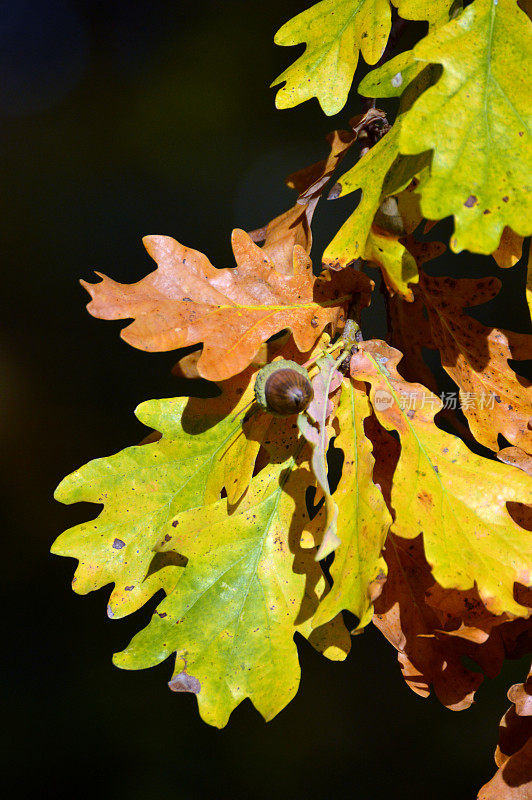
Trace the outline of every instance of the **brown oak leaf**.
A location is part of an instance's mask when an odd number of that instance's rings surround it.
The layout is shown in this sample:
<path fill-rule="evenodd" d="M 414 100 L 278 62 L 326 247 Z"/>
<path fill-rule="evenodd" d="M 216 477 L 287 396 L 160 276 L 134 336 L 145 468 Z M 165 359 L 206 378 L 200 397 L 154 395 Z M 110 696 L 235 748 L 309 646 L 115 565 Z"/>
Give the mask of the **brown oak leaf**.
<path fill-rule="evenodd" d="M 292 257 L 293 249 L 296 244 L 302 246 L 306 252 L 310 253 L 312 242 L 311 221 L 318 202 L 325 186 L 345 154 L 357 138 L 356 131 L 337 130 L 326 136 L 331 150 L 326 159 L 289 175 L 286 182 L 289 187 L 297 190 L 299 195 L 295 205 L 287 211 L 273 219 L 263 227 L 250 232 L 250 236 L 255 243 L 263 242 L 262 248 L 274 262 L 278 271 L 287 274 L 292 274 Z"/>
<path fill-rule="evenodd" d="M 318 202 L 327 183 L 349 149 L 357 139 L 359 134 L 364 127 L 377 119 L 381 120 L 386 117 L 383 111 L 371 108 L 366 112 L 351 119 L 350 123 L 351 130 L 336 130 L 328 134 L 327 139 L 330 149 L 329 155 L 324 159 L 289 175 L 286 180 L 287 185 L 298 192 L 298 198 L 295 205 L 260 228 L 250 232 L 251 239 L 257 243 L 263 242 L 262 249 L 272 258 L 278 271 L 289 275 L 292 271 L 292 257 L 293 247 L 297 244 L 303 247 L 308 254 L 312 246 L 311 221 Z"/>
<path fill-rule="evenodd" d="M 532 477 L 532 456 L 520 448 L 518 447 L 508 447 L 501 450 L 497 453 L 498 460 L 517 467 L 525 472 Z"/>
<path fill-rule="evenodd" d="M 472 704 L 476 690 L 484 678 L 482 673 L 468 669 L 463 663 L 464 655 L 476 662 L 487 677 L 494 678 L 498 675 L 506 658 L 518 658 L 530 651 L 532 632 L 529 620 L 511 619 L 506 613 L 497 617 L 486 610 L 475 590 L 464 592 L 444 590 L 435 583 L 423 551 L 422 536 L 406 543 L 394 534 L 389 534 L 384 553 L 388 568 L 388 576 L 380 597 L 376 600 L 373 623 L 398 651 L 398 659 L 407 685 L 419 696 L 428 697 L 432 685 L 439 700 L 452 710 L 463 710 Z M 519 601 L 527 605 L 531 602 L 530 592 L 521 586 Z"/>
<path fill-rule="evenodd" d="M 437 634 L 441 621 L 439 615 L 425 601 L 425 593 L 433 582 L 430 568 L 424 556 L 421 537 L 410 541 L 402 540 L 393 534 L 389 534 L 384 553 L 388 568 L 388 577 L 379 598 L 375 602 L 374 624 L 398 651 L 398 659 L 407 685 L 419 696 L 429 697 L 431 684 L 439 700 L 446 706 L 454 710 L 463 710 L 472 704 L 475 692 L 482 681 L 482 674 L 467 669 L 461 662 L 461 655 L 470 654 L 472 647 L 470 643 Z"/>
<path fill-rule="evenodd" d="M 203 342 L 203 350 L 197 366 L 200 376 L 213 381 L 225 380 L 245 369 L 267 338 L 285 329 L 291 330 L 297 348 L 302 352 L 310 350 L 327 325 L 333 330 L 343 326 L 353 293 L 360 292 L 367 298 L 373 284 L 363 273 L 352 270 L 341 274 L 324 272 L 319 278 L 313 275 L 311 262 L 303 248 L 296 246 L 293 252 L 293 275 L 285 275 L 277 271 L 271 259 L 242 230 L 233 231 L 232 244 L 237 268 L 216 269 L 202 253 L 186 247 L 167 236 L 148 236 L 142 241 L 158 265 L 157 269 L 139 282 L 131 285 L 117 283 L 103 275 L 100 284 L 82 283 L 93 297 L 87 308 L 93 316 L 105 319 L 135 319 L 120 333 L 126 342 L 142 350 L 164 351 Z"/>
<path fill-rule="evenodd" d="M 432 391 L 437 392 L 437 383 L 433 373 L 423 359 L 422 348 L 436 349 L 423 301 L 418 290 L 413 288 L 413 302 L 408 302 L 398 293 L 389 298 L 387 306 L 389 318 L 390 344 L 402 352 L 403 356 L 400 365 L 400 372 L 408 381 L 421 383 Z M 445 249 L 445 245 L 439 242 L 430 242 L 422 243 L 409 236 L 405 241 L 411 254 L 414 258 L 419 269 L 425 263 L 441 255 Z"/>
<path fill-rule="evenodd" d="M 508 698 L 514 705 L 504 714 L 499 727 L 499 740 L 495 754 L 495 760 L 498 770 L 492 779 L 482 787 L 478 795 L 478 800 L 528 800 L 532 795 L 532 669 L 524 683 L 512 686 L 508 692 Z"/>
<path fill-rule="evenodd" d="M 480 443 L 495 451 L 499 449 L 497 438 L 500 433 L 512 444 L 520 447 L 527 452 L 532 452 L 532 431 L 529 423 L 532 411 L 532 384 L 526 379 L 517 375 L 508 364 L 509 359 L 532 358 L 532 337 L 486 326 L 464 313 L 464 309 L 490 300 L 499 292 L 500 283 L 496 278 L 474 279 L 457 279 L 445 277 L 431 277 L 421 272 L 421 291 L 429 316 L 433 339 L 440 351 L 442 366 L 460 388 L 462 410 L 468 420 L 471 432 Z"/>

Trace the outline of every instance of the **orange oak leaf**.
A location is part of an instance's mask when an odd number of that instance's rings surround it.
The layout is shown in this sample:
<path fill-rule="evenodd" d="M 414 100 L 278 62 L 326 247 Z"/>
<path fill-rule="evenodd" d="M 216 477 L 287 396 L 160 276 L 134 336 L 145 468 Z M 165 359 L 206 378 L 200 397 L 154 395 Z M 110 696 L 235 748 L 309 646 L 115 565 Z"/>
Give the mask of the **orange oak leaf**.
<path fill-rule="evenodd" d="M 409 540 L 422 533 L 426 556 L 436 581 L 444 588 L 469 589 L 476 583 L 480 596 L 488 609 L 495 614 L 506 612 L 516 616 L 527 616 L 529 611 L 514 599 L 514 585 L 517 581 L 527 586 L 532 580 L 532 542 L 528 532 L 516 524 L 508 512 L 507 502 L 528 503 L 532 502 L 532 480 L 522 472 L 472 453 L 460 439 L 438 428 L 434 423 L 434 417 L 441 408 L 441 402 L 421 385 L 408 383 L 399 375 L 396 367 L 402 355 L 383 342 L 366 341 L 351 359 L 351 373 L 354 378 L 371 384 L 371 401 L 380 425 L 398 432 L 401 443 L 401 453 L 394 473 L 391 500 L 395 515 L 392 531 Z"/>
<path fill-rule="evenodd" d="M 464 308 L 474 306 L 492 299 L 499 292 L 500 282 L 496 278 L 473 279 L 435 278 L 421 273 L 421 291 L 429 316 L 433 339 L 440 350 L 442 366 L 460 388 L 462 410 L 477 441 L 496 452 L 499 448 L 497 438 L 500 433 L 512 444 L 520 447 L 527 452 L 532 452 L 532 430 L 529 424 L 532 413 L 532 383 L 515 373 L 508 364 L 509 359 L 532 358 L 532 337 L 485 326 L 464 313 Z"/>
<path fill-rule="evenodd" d="M 520 259 L 522 255 L 523 237 L 517 234 L 510 227 L 505 227 L 502 234 L 499 247 L 491 254 L 500 268 L 508 268 L 514 266 Z"/>
<path fill-rule="evenodd" d="M 92 296 L 88 309 L 93 316 L 105 319 L 135 319 L 120 333 L 126 342 L 142 350 L 164 351 L 203 342 L 203 350 L 197 366 L 201 377 L 216 381 L 227 379 L 247 368 L 264 341 L 284 329 L 289 329 L 300 352 L 310 350 L 327 325 L 334 330 L 343 323 L 354 292 L 370 293 L 373 284 L 363 273 L 352 270 L 344 274 L 323 273 L 319 278 L 313 275 L 311 262 L 303 248 L 296 246 L 293 252 L 293 275 L 284 275 L 277 271 L 271 259 L 242 230 L 235 230 L 231 240 L 238 268 L 216 269 L 204 255 L 164 236 L 148 236 L 142 241 L 158 265 L 156 270 L 136 284 L 120 284 L 102 275 L 102 281 L 97 284 L 82 283 Z"/>
<path fill-rule="evenodd" d="M 492 779 L 482 787 L 478 795 L 478 800 L 528 800 L 532 795 L 532 669 L 524 683 L 512 686 L 508 692 L 508 698 L 514 705 L 504 714 L 499 727 L 499 740 L 495 754 L 495 760 L 498 770 Z"/>

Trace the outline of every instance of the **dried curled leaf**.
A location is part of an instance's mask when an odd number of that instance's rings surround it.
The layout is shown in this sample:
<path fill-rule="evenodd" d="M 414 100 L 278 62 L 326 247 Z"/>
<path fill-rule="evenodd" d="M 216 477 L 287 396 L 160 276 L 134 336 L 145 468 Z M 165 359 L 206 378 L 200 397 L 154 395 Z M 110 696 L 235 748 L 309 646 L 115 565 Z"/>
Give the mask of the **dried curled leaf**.
<path fill-rule="evenodd" d="M 354 378 L 371 383 L 371 402 L 380 423 L 388 430 L 397 430 L 401 441 L 401 454 L 394 474 L 391 501 L 396 516 L 391 530 L 409 540 L 422 534 L 426 556 L 436 581 L 444 588 L 469 589 L 476 583 L 482 601 L 492 613 L 525 616 L 529 612 L 514 599 L 514 582 L 532 583 L 532 542 L 528 533 L 514 522 L 507 510 L 507 502 L 532 503 L 532 480 L 524 473 L 472 453 L 461 440 L 435 427 L 434 418 L 442 403 L 420 384 L 408 384 L 396 371 L 401 354 L 383 342 L 366 342 L 351 360 L 351 373 Z"/>
<path fill-rule="evenodd" d="M 338 507 L 331 494 L 328 477 L 327 453 L 330 440 L 327 421 L 332 409 L 329 396 L 341 383 L 341 376 L 336 369 L 336 364 L 329 355 L 317 361 L 318 371 L 312 382 L 314 397 L 307 410 L 307 416 L 301 414 L 298 418 L 298 427 L 304 438 L 308 441 L 312 448 L 311 467 L 325 498 L 326 514 L 325 531 L 317 555 L 317 560 L 323 559 L 336 549 L 341 542 L 337 534 Z M 315 425 L 310 420 L 314 421 Z"/>
<path fill-rule="evenodd" d="M 289 275 L 293 273 L 293 249 L 296 244 L 302 246 L 307 254 L 311 252 L 312 240 L 311 223 L 315 209 L 325 186 L 336 168 L 357 137 L 357 125 L 362 124 L 371 112 L 351 120 L 353 129 L 349 131 L 339 130 L 331 132 L 327 137 L 330 148 L 330 152 L 327 158 L 289 175 L 286 182 L 289 187 L 297 190 L 299 195 L 297 202 L 292 208 L 270 221 L 266 226 L 249 233 L 254 242 L 263 242 L 262 249 L 273 261 L 278 271 Z"/>
<path fill-rule="evenodd" d="M 266 720 L 272 719 L 292 698 L 298 689 L 300 672 L 294 634 L 300 632 L 321 652 L 334 660 L 344 659 L 349 649 L 349 637 L 340 617 L 319 629 L 312 629 L 312 618 L 319 599 L 328 586 L 311 552 L 301 549 L 299 540 L 307 520 L 304 494 L 311 480 L 310 470 L 290 460 L 271 465 L 254 478 L 242 502 L 229 514 L 225 500 L 176 517 L 168 530 L 172 532 L 160 546 L 176 550 L 189 560 L 175 589 L 157 608 L 148 626 L 134 637 L 127 649 L 115 656 L 115 665 L 125 669 L 142 669 L 159 663 L 175 653 L 176 661 L 170 689 L 196 693 L 201 715 L 210 724 L 223 727 L 235 707 L 248 696 Z"/>
<path fill-rule="evenodd" d="M 455 218 L 455 233 L 451 238 L 451 247 L 456 253 L 464 249 L 486 254 L 492 253 L 498 246 L 505 225 L 523 237 L 531 233 L 532 206 L 529 177 L 532 171 L 532 149 L 529 141 L 532 89 L 527 65 L 531 52 L 530 22 L 514 0 L 474 0 L 458 18 L 432 32 L 414 47 L 414 57 L 421 62 L 442 64 L 443 77 L 420 98 L 403 120 L 400 135 L 400 152 L 413 155 L 430 149 L 434 151 L 430 178 L 423 187 L 421 204 L 424 216 L 437 221 L 452 214 Z"/>
<path fill-rule="evenodd" d="M 300 351 L 309 351 L 326 326 L 342 326 L 353 292 L 371 290 L 372 283 L 364 274 L 353 271 L 345 275 L 314 277 L 310 260 L 302 248 L 297 246 L 293 250 L 293 275 L 278 273 L 272 262 L 244 231 L 234 230 L 232 241 L 237 267 L 232 269 L 216 269 L 203 254 L 185 247 L 168 236 L 149 236 L 144 238 L 145 246 L 158 265 L 156 270 L 136 284 L 119 284 L 104 276 L 99 284 L 82 283 L 93 297 L 87 308 L 93 316 L 105 319 L 135 318 L 121 333 L 126 342 L 140 349 L 151 351 L 169 350 L 203 342 L 203 350 L 197 366 L 200 376 L 215 381 L 224 380 L 246 369 L 265 340 L 284 329 L 290 329 Z"/>

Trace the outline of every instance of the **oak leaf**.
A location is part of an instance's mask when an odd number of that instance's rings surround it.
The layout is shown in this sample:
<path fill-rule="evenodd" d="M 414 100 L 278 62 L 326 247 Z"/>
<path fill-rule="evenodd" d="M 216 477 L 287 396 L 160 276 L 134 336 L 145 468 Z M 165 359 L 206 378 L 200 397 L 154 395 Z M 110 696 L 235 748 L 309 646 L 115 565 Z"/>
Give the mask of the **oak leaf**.
<path fill-rule="evenodd" d="M 344 457 L 341 476 L 333 497 L 338 507 L 337 531 L 340 542 L 334 553 L 334 559 L 330 569 L 333 585 L 330 591 L 322 600 L 314 618 L 314 625 L 321 625 L 333 618 L 342 610 L 348 610 L 358 618 L 358 630 L 370 622 L 373 614 L 372 603 L 381 590 L 387 571 L 385 562 L 381 554 L 391 519 L 380 490 L 373 482 L 373 471 L 374 461 L 371 443 L 364 431 L 364 422 L 372 412 L 363 384 L 344 379 L 339 403 L 335 418 L 335 425 L 338 431 L 334 446 L 343 451 Z"/>
<path fill-rule="evenodd" d="M 431 684 L 439 700 L 446 706 L 454 710 L 461 710 L 469 707 L 482 680 L 481 673 L 471 671 L 462 664 L 461 656 L 472 651 L 470 644 L 438 636 L 436 632 L 440 625 L 440 619 L 433 609 L 425 602 L 425 593 L 433 583 L 430 568 L 424 557 L 421 537 L 408 542 L 394 535 L 389 535 L 385 551 L 388 575 L 381 594 L 375 601 L 374 624 L 398 651 L 398 660 L 406 683 L 414 692 L 422 697 L 429 697 Z"/>
<path fill-rule="evenodd" d="M 527 267 L 526 297 L 530 315 L 531 320 L 532 322 L 532 247 L 530 247 L 529 257 Z"/>
<path fill-rule="evenodd" d="M 508 268 L 514 266 L 520 259 L 522 255 L 523 237 L 515 233 L 510 228 L 505 227 L 502 233 L 499 245 L 492 255 L 497 264 L 501 268 Z"/>
<path fill-rule="evenodd" d="M 413 48 L 416 60 L 443 65 L 443 76 L 415 104 L 403 120 L 400 133 L 400 152 L 411 155 L 433 149 L 431 174 L 422 191 L 422 211 L 427 218 L 438 220 L 451 215 L 455 216 L 455 232 L 451 239 L 451 247 L 456 253 L 464 249 L 486 254 L 496 251 L 505 225 L 523 237 L 531 233 L 532 205 L 529 178 L 532 168 L 532 149 L 527 138 L 529 131 L 531 88 L 527 60 L 531 47 L 530 22 L 514 0 L 475 0 L 458 18 L 432 32 Z"/>
<path fill-rule="evenodd" d="M 411 156 L 401 156 L 399 149 L 399 141 L 401 128 L 408 111 L 414 102 L 434 81 L 436 74 L 433 67 L 425 67 L 408 85 L 402 95 L 397 117 L 391 129 L 359 159 L 355 166 L 343 175 L 331 191 L 330 198 L 335 199 L 361 189 L 362 196 L 355 210 L 341 228 L 326 249 L 323 258 L 324 264 L 340 269 L 358 258 L 365 258 L 366 244 L 374 218 L 383 200 L 391 196 L 395 196 L 409 185 L 413 177 L 423 171 L 431 159 L 428 153 Z"/>
<path fill-rule="evenodd" d="M 503 716 L 499 728 L 499 740 L 495 754 L 495 760 L 498 770 L 492 779 L 482 787 L 478 795 L 478 800 L 528 800 L 532 793 L 532 669 L 524 683 L 512 686 L 508 692 L 508 699 L 514 704 Z"/>
<path fill-rule="evenodd" d="M 400 236 L 380 228 L 374 224 L 371 228 L 367 239 L 364 254 L 364 258 L 380 267 L 388 291 L 391 296 L 398 294 L 408 302 L 413 302 L 413 293 L 410 285 L 418 282 L 419 278 L 416 260 L 403 243 Z"/>
<path fill-rule="evenodd" d="M 240 377 L 241 394 L 237 403 L 230 394 L 212 400 L 182 399 L 153 400 L 141 404 L 135 412 L 139 420 L 163 435 L 151 443 L 127 448 L 113 456 L 92 461 L 64 479 L 56 490 L 56 499 L 67 504 L 84 501 L 103 504 L 104 508 L 97 518 L 73 527 L 60 535 L 52 547 L 53 554 L 77 558 L 79 562 L 73 583 L 74 592 L 84 594 L 110 583 L 115 583 L 109 602 L 109 617 L 120 617 L 133 612 L 160 588 L 166 590 L 175 583 L 180 564 L 158 560 L 155 565 L 153 548 L 160 541 L 176 511 L 197 508 L 219 499 L 222 488 L 226 488 L 228 496 L 234 501 L 243 493 L 252 477 L 255 460 L 260 444 L 257 427 L 262 421 L 254 419 L 254 438 L 248 438 L 239 419 L 226 413 L 232 406 L 237 412 L 246 405 L 252 390 L 250 373 Z M 236 394 L 239 387 L 236 380 L 233 390 Z"/>
<path fill-rule="evenodd" d="M 507 502 L 530 504 L 532 500 L 532 480 L 524 473 L 472 453 L 461 440 L 435 427 L 434 418 L 442 403 L 420 384 L 408 384 L 396 370 L 401 354 L 383 342 L 363 342 L 363 348 L 351 358 L 351 373 L 354 378 L 371 383 L 371 402 L 378 420 L 386 429 L 398 431 L 401 442 L 401 454 L 394 474 L 391 501 L 395 514 L 392 530 L 399 536 L 410 539 L 422 534 L 426 556 L 436 581 L 444 588 L 469 589 L 475 584 L 486 607 L 495 614 L 509 613 L 516 616 L 526 616 L 527 610 L 514 599 L 514 583 L 529 584 L 532 580 L 532 542 L 528 533 L 514 522 L 506 507 Z"/>
<path fill-rule="evenodd" d="M 421 383 L 433 392 L 437 392 L 437 382 L 433 373 L 424 360 L 423 355 L 423 348 L 432 349 L 437 349 L 427 316 L 425 307 L 419 291 L 413 293 L 412 302 L 407 302 L 399 293 L 391 296 L 388 303 L 388 311 L 390 323 L 390 344 L 404 354 L 400 364 L 400 372 L 407 381 Z M 409 236 L 407 240 L 409 251 L 415 259 L 419 271 L 423 264 L 441 255 L 446 247 L 440 242 L 418 242 Z"/>
<path fill-rule="evenodd" d="M 312 450 L 311 463 L 312 470 L 325 499 L 325 530 L 316 556 L 317 560 L 324 558 L 336 549 L 341 541 L 338 537 L 337 530 L 338 506 L 332 496 L 329 484 L 328 475 L 327 453 L 330 439 L 327 421 L 332 410 L 332 404 L 328 396 L 341 385 L 342 377 L 333 358 L 328 355 L 317 361 L 318 372 L 312 380 L 313 392 L 313 398 L 307 410 L 307 414 L 300 414 L 298 418 L 298 428 L 302 435 L 310 445 Z"/>
<path fill-rule="evenodd" d="M 413 49 L 399 54 L 385 62 L 371 71 L 363 78 L 358 87 L 358 92 L 365 97 L 385 98 L 392 97 L 401 97 L 406 87 L 425 69 L 425 64 L 414 59 Z"/>
<path fill-rule="evenodd" d="M 505 658 L 520 658 L 524 652 L 515 647 L 514 640 L 526 636 L 525 647 L 530 648 L 530 620 L 510 620 L 506 614 L 498 617 L 488 613 L 474 589 L 467 592 L 444 590 L 435 583 L 429 565 L 424 557 L 422 536 L 407 542 L 391 533 L 386 543 L 385 556 L 388 568 L 388 577 L 381 594 L 375 602 L 374 624 L 398 651 L 398 659 L 407 685 L 420 697 L 429 697 L 431 684 L 439 700 L 453 710 L 463 710 L 471 705 L 476 691 L 483 679 L 483 675 L 466 667 L 463 661 L 464 655 L 477 663 L 487 677 L 494 678 L 499 674 Z M 529 602 L 529 597 L 520 596 L 521 600 Z"/>
<path fill-rule="evenodd" d="M 268 338 L 284 329 L 291 330 L 299 351 L 309 351 L 326 326 L 342 326 L 353 292 L 369 292 L 373 283 L 362 273 L 353 271 L 345 275 L 314 277 L 310 260 L 302 248 L 295 246 L 293 253 L 293 276 L 279 273 L 267 255 L 242 231 L 233 231 L 232 244 L 238 266 L 232 269 L 216 269 L 203 254 L 185 247 L 168 236 L 147 236 L 143 242 L 159 267 L 135 285 L 119 284 L 104 276 L 99 284 L 82 283 L 93 297 L 87 308 L 93 316 L 105 319 L 134 318 L 134 322 L 121 331 L 121 335 L 128 343 L 140 349 L 151 351 L 169 350 L 203 342 L 203 350 L 197 365 L 201 377 L 216 381 L 227 379 L 245 369 Z"/>
<path fill-rule="evenodd" d="M 367 113 L 351 120 L 352 130 L 348 131 L 342 130 L 333 131 L 326 137 L 331 149 L 327 158 L 291 174 L 286 180 L 288 186 L 298 191 L 298 200 L 292 208 L 270 221 L 263 227 L 250 232 L 250 236 L 255 243 L 263 242 L 262 249 L 273 261 L 277 270 L 286 274 L 293 274 L 293 249 L 296 244 L 301 246 L 309 255 L 312 247 L 311 222 L 318 202 L 325 186 L 345 154 L 356 140 L 358 133 L 357 126 L 360 127 L 371 113 Z"/>
<path fill-rule="evenodd" d="M 514 372 L 508 363 L 508 359 L 524 359 L 532 357 L 532 337 L 494 328 L 488 328 L 465 313 L 464 308 L 476 306 L 493 298 L 499 292 L 500 282 L 495 278 L 477 279 L 460 279 L 431 277 L 423 273 L 420 287 L 429 317 L 433 340 L 440 350 L 442 366 L 460 388 L 463 412 L 467 418 L 474 437 L 482 444 L 495 451 L 499 449 L 497 438 L 501 433 L 510 443 L 532 453 L 532 430 L 529 424 L 532 413 L 532 383 Z"/>
<path fill-rule="evenodd" d="M 388 0 L 322 0 L 287 22 L 276 34 L 274 40 L 277 45 L 290 46 L 306 42 L 305 53 L 273 82 L 272 86 L 285 83 L 276 95 L 276 106 L 281 109 L 290 108 L 316 96 L 325 114 L 332 115 L 340 111 L 346 102 L 358 61 L 360 51 L 368 64 L 375 64 L 381 57 L 387 42 L 391 24 L 391 14 Z"/>
<path fill-rule="evenodd" d="M 450 14 L 453 4 L 452 0 L 431 0 L 429 3 L 424 0 L 392 0 L 393 4 L 397 7 L 400 18 L 407 20 L 423 20 L 429 22 L 429 27 L 436 27 L 449 21 Z"/>
<path fill-rule="evenodd" d="M 501 449 L 497 454 L 497 458 L 504 463 L 513 465 L 524 471 L 532 477 L 532 455 L 527 453 L 519 447 L 509 447 Z"/>
<path fill-rule="evenodd" d="M 161 546 L 174 549 L 189 560 L 175 589 L 157 608 L 148 626 L 136 635 L 126 650 L 114 656 L 115 665 L 127 669 L 139 669 L 154 665 L 176 653 L 174 674 L 168 686 L 176 691 L 190 691 L 196 694 L 201 715 L 210 724 L 223 727 L 235 707 L 248 696 L 266 720 L 272 719 L 292 698 L 298 689 L 300 673 L 294 634 L 299 631 L 317 649 L 333 660 L 342 660 L 349 649 L 349 637 L 340 617 L 328 625 L 312 630 L 312 618 L 320 597 L 327 587 L 323 574 L 311 551 L 301 549 L 299 539 L 308 519 L 305 503 L 305 491 L 313 481 L 310 471 L 292 458 L 283 463 L 270 465 L 253 479 L 244 498 L 230 514 L 224 501 L 178 516 L 170 527 L 172 538 Z"/>

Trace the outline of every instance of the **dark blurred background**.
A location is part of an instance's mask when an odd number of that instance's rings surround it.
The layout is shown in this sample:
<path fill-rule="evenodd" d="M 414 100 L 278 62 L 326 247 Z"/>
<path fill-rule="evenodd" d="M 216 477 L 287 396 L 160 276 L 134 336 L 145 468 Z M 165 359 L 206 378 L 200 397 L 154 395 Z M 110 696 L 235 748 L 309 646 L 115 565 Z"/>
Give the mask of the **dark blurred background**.
<path fill-rule="evenodd" d="M 152 606 L 114 623 L 105 614 L 108 589 L 80 598 L 69 590 L 74 562 L 47 554 L 58 532 L 95 512 L 93 508 L 62 507 L 51 498 L 59 479 L 87 461 L 139 441 L 145 432 L 132 413 L 141 400 L 180 392 L 170 372 L 176 354 L 145 354 L 120 341 L 118 324 L 96 321 L 85 312 L 86 295 L 77 282 L 97 269 L 125 282 L 137 280 L 153 267 L 139 240 L 146 233 L 166 233 L 206 253 L 217 266 L 233 265 L 228 239 L 232 227 L 256 228 L 292 204 L 284 175 L 325 155 L 324 135 L 361 110 L 354 93 L 344 113 L 328 120 L 314 100 L 292 111 L 277 112 L 269 85 L 299 50 L 274 47 L 274 30 L 310 3 L 287 0 L 182 3 L 175 0 L 17 0 L 0 3 L 0 78 L 2 278 L 1 415 L 4 533 L 8 556 L 3 581 L 6 707 L 3 752 L 21 798 L 42 796 L 134 800 L 168 797 L 195 800 L 212 797 L 313 799 L 345 794 L 359 798 L 471 798 L 491 774 L 499 719 L 507 706 L 506 689 L 525 675 L 524 663 L 508 663 L 500 677 L 482 686 L 474 708 L 456 714 L 411 693 L 404 685 L 393 649 L 372 629 L 354 640 L 351 657 L 343 664 L 329 663 L 299 640 L 303 676 L 298 697 L 267 726 L 248 702 L 238 708 L 225 731 L 212 730 L 199 719 L 194 696 L 172 694 L 167 687 L 170 664 L 142 672 L 122 672 L 111 666 L 111 658 L 150 617 Z M 506 279 L 499 303 L 490 304 L 491 319 L 519 331 L 526 328 L 526 308 L 511 297 L 524 283 L 523 267 L 504 274 L 491 260 L 463 255 L 442 270 L 474 274 L 483 269 Z M 354 201 L 350 198 L 317 209 L 316 258 Z M 384 334 L 379 297 L 367 323 L 372 334 Z"/>

